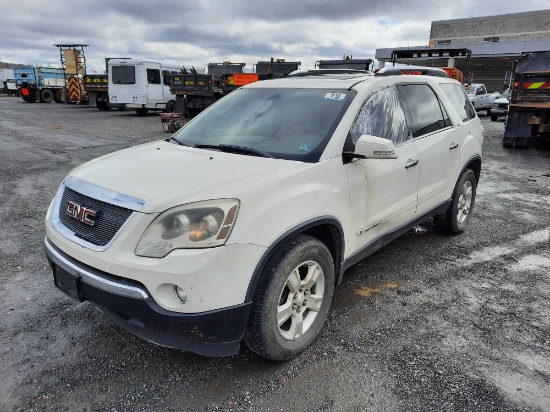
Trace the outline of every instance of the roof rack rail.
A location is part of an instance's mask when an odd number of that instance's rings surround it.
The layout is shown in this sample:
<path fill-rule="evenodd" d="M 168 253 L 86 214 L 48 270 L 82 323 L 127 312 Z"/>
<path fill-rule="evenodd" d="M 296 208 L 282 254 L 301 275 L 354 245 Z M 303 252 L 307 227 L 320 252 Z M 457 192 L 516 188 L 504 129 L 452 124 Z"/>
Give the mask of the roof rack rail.
<path fill-rule="evenodd" d="M 442 69 L 434 67 L 416 66 L 394 66 L 381 69 L 374 76 L 383 76 L 406 75 L 423 75 L 441 77 L 449 78 L 448 73 Z"/>
<path fill-rule="evenodd" d="M 335 74 L 355 74 L 359 75 L 372 74 L 372 72 L 365 70 L 343 69 L 315 69 L 313 70 L 306 69 L 302 70 L 297 70 L 289 74 L 287 77 L 300 77 L 315 76 L 319 76 Z"/>

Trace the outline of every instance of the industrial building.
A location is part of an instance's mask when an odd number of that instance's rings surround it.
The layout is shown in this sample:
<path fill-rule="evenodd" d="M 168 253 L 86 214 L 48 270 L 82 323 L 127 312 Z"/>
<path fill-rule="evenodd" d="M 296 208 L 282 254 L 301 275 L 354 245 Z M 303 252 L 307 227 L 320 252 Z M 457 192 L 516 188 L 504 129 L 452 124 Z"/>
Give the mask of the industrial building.
<path fill-rule="evenodd" d="M 513 71 L 515 62 L 523 52 L 550 51 L 550 10 L 537 11 L 481 17 L 457 19 L 432 22 L 429 41 L 427 46 L 376 49 L 375 57 L 379 62 L 379 68 L 391 64 L 409 64 L 440 67 L 451 66 L 469 73 L 474 82 L 484 83 L 489 91 L 503 91 L 505 87 L 506 73 Z M 471 50 L 471 56 L 468 65 L 466 56 L 463 52 L 451 57 L 448 53 L 439 53 L 438 50 L 451 48 Z"/>

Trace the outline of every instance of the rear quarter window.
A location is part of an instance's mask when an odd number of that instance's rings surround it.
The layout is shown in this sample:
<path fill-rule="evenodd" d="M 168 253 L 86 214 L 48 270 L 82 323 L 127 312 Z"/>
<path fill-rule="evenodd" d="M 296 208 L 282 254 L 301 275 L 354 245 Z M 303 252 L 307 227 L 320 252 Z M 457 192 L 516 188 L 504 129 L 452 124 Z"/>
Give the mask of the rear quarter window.
<path fill-rule="evenodd" d="M 454 108 L 463 122 L 466 122 L 476 117 L 476 113 L 472 106 L 470 101 L 463 89 L 459 84 L 441 83 L 440 87 L 451 102 Z"/>
<path fill-rule="evenodd" d="M 112 84 L 135 84 L 135 66 L 112 66 Z"/>

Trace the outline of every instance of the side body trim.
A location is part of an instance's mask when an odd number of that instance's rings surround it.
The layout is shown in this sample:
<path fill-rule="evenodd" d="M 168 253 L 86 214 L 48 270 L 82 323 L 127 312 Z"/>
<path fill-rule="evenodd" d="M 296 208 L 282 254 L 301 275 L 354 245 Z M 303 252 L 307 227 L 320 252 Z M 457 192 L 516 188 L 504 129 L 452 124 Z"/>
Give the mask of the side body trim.
<path fill-rule="evenodd" d="M 345 270 L 355 264 L 367 257 L 406 232 L 419 223 L 434 215 L 443 214 L 447 211 L 451 204 L 451 200 L 447 200 L 426 213 L 416 218 L 411 222 L 400 227 L 391 232 L 381 236 L 379 238 L 375 239 L 349 257 L 342 263 L 340 277 L 342 277 Z"/>

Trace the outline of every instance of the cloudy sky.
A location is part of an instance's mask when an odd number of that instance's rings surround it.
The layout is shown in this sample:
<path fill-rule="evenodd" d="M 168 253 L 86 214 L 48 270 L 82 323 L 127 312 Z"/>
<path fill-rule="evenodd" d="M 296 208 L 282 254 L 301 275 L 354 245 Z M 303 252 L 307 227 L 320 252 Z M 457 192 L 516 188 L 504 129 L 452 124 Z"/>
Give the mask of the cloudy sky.
<path fill-rule="evenodd" d="M 207 63 L 228 60 L 247 63 L 250 69 L 255 62 L 273 57 L 302 62 L 302 68 L 313 68 L 316 59 L 339 59 L 345 54 L 351 54 L 356 58 L 373 58 L 376 48 L 427 45 L 431 21 L 550 9 L 550 0 L 269 0 L 196 0 L 192 1 L 116 0 L 26 0 L 21 10 L 21 0 L 0 0 L 0 61 L 24 64 L 59 65 L 59 52 L 52 44 L 65 43 L 81 43 L 90 45 L 85 49 L 89 70 L 103 71 L 105 57 L 124 57 L 141 58 L 173 64 L 199 67 Z"/>

